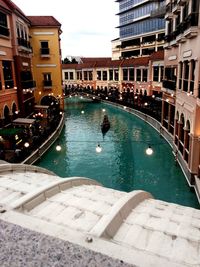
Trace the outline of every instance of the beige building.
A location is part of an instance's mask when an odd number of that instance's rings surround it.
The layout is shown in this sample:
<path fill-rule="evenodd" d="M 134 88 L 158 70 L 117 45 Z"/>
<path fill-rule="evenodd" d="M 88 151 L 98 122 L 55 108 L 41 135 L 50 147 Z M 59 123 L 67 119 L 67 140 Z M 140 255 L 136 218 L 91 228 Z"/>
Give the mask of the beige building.
<path fill-rule="evenodd" d="M 200 112 L 199 90 L 200 78 L 200 51 L 198 45 L 200 42 L 200 32 L 199 28 L 200 24 L 199 15 L 200 8 L 199 1 L 194 0 L 186 1 L 174 1 L 166 0 L 167 7 L 166 20 L 166 33 L 165 56 L 165 76 L 163 84 L 163 112 L 162 123 L 164 127 L 168 129 L 170 133 L 174 136 L 174 140 L 177 151 L 182 161 L 183 165 L 186 165 L 191 177 L 191 182 L 193 182 L 194 175 L 199 174 L 200 154 L 199 144 L 200 126 L 199 118 Z"/>

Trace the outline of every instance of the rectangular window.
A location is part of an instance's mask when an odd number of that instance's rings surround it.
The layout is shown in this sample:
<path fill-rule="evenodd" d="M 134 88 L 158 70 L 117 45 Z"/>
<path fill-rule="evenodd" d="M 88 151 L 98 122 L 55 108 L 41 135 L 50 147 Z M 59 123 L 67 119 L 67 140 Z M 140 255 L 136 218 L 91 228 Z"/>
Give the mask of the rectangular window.
<path fill-rule="evenodd" d="M 184 74 L 183 85 L 183 89 L 186 93 L 188 90 L 188 85 L 189 71 L 189 63 L 190 62 L 186 61 L 184 63 Z"/>
<path fill-rule="evenodd" d="M 139 81 L 140 83 L 141 79 L 141 69 L 137 69 L 136 72 L 137 73 L 136 77 L 136 81 Z"/>
<path fill-rule="evenodd" d="M 2 61 L 3 71 L 4 78 L 5 84 L 5 89 L 10 89 L 14 87 L 14 84 L 12 70 L 12 65 L 11 61 Z"/>
<path fill-rule="evenodd" d="M 113 70 L 111 68 L 109 71 L 109 80 L 112 81 L 113 79 Z"/>
<path fill-rule="evenodd" d="M 103 81 L 107 81 L 107 71 L 103 71 Z"/>
<path fill-rule="evenodd" d="M 1 12 L 0 13 L 0 35 L 7 36 L 9 36 L 9 31 L 7 23 L 7 15 Z"/>
<path fill-rule="evenodd" d="M 91 71 L 89 71 L 89 80 L 92 81 L 93 79 L 93 72 Z"/>
<path fill-rule="evenodd" d="M 49 46 L 48 41 L 42 41 L 40 42 L 41 44 L 41 55 L 49 55 L 50 50 L 49 52 Z"/>
<path fill-rule="evenodd" d="M 74 78 L 74 73 L 72 72 L 70 72 L 70 80 L 73 80 Z"/>
<path fill-rule="evenodd" d="M 134 68 L 130 68 L 132 69 L 129 69 L 129 79 L 130 81 L 134 81 Z"/>
<path fill-rule="evenodd" d="M 83 76 L 84 78 L 82 79 L 87 80 L 88 80 L 87 73 L 87 71 L 85 71 L 83 72 Z"/>
<path fill-rule="evenodd" d="M 160 69 L 160 79 L 159 80 L 160 82 L 163 81 L 164 73 L 164 66 L 161 66 Z"/>
<path fill-rule="evenodd" d="M 128 81 L 128 69 L 123 69 L 123 79 L 124 81 Z"/>
<path fill-rule="evenodd" d="M 153 81 L 159 81 L 159 67 L 157 66 L 153 66 Z"/>
<path fill-rule="evenodd" d="M 51 73 L 43 73 L 43 81 L 44 87 L 51 87 L 52 85 Z"/>
<path fill-rule="evenodd" d="M 195 75 L 195 65 L 196 65 L 194 60 L 191 60 L 191 70 L 190 85 L 190 92 L 193 92 L 194 90 Z"/>
<path fill-rule="evenodd" d="M 69 78 L 68 72 L 63 73 L 65 74 L 65 80 L 68 80 Z"/>
<path fill-rule="evenodd" d="M 143 81 L 146 82 L 147 82 L 147 77 L 148 79 L 147 75 L 148 77 L 148 70 L 147 69 L 143 69 Z"/>
<path fill-rule="evenodd" d="M 183 68 L 183 64 L 181 61 L 179 64 L 179 86 L 178 84 L 180 90 L 181 88 L 182 90 L 182 80 Z"/>
<path fill-rule="evenodd" d="M 97 80 L 101 80 L 102 79 L 101 76 L 101 71 L 97 71 Z"/>
<path fill-rule="evenodd" d="M 82 80 L 82 73 L 83 72 L 79 71 L 77 73 L 77 80 Z"/>
<path fill-rule="evenodd" d="M 114 70 L 114 80 L 117 81 L 119 80 L 119 71 L 118 70 Z"/>

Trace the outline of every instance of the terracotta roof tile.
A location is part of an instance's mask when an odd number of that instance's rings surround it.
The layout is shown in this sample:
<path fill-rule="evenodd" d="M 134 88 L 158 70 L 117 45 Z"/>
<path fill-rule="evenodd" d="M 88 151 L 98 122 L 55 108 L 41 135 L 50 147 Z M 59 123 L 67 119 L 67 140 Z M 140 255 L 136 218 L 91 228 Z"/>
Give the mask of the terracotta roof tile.
<path fill-rule="evenodd" d="M 155 52 L 151 54 L 150 59 L 153 60 L 164 60 L 164 50 L 160 50 L 160 51 Z"/>
<path fill-rule="evenodd" d="M 52 16 L 27 16 L 27 17 L 30 21 L 32 26 L 48 26 L 59 27 L 62 25 Z"/>
<path fill-rule="evenodd" d="M 73 64 L 63 64 L 62 67 L 64 69 L 76 69 L 102 68 L 116 68 L 121 66 L 122 67 L 128 67 L 133 66 L 131 67 L 138 66 L 148 66 L 150 58 L 149 56 L 145 56 L 147 57 L 142 57 L 126 59 L 118 60 L 113 60 L 110 58 L 106 58 L 99 60 L 91 60 L 87 62 L 87 59 L 85 63 Z M 92 58 L 95 59 L 97 58 Z"/>
<path fill-rule="evenodd" d="M 111 60 L 111 58 L 109 57 L 81 57 L 81 59 L 82 63 L 86 63 L 100 61 Z"/>
<path fill-rule="evenodd" d="M 11 10 L 7 3 L 5 1 L 1 0 L 0 1 L 0 6 L 8 10 Z"/>
<path fill-rule="evenodd" d="M 142 57 L 134 58 L 124 59 L 121 65 L 122 66 L 147 66 L 149 63 L 149 58 L 150 60 L 149 56 L 145 56 L 147 57 Z"/>

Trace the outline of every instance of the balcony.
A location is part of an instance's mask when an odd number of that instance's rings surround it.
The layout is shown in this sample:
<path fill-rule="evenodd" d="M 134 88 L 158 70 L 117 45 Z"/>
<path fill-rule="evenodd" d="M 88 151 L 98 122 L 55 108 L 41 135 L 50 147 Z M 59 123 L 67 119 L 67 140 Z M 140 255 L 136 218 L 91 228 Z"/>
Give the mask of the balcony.
<path fill-rule="evenodd" d="M 51 89 L 52 89 L 52 80 L 44 80 L 43 83 L 43 88 L 48 90 Z"/>
<path fill-rule="evenodd" d="M 187 38 L 192 38 L 198 35 L 198 27 L 199 13 L 194 12 L 194 13 L 189 14 L 185 21 L 185 27 L 186 29 L 185 28 L 184 36 Z"/>
<path fill-rule="evenodd" d="M 21 38 L 18 38 L 18 45 L 32 51 L 32 49 L 30 43 L 30 42 L 25 39 Z"/>
<path fill-rule="evenodd" d="M 36 82 L 33 80 L 28 80 L 24 81 L 21 81 L 22 90 L 23 89 L 32 89 L 36 87 Z"/>
<path fill-rule="evenodd" d="M 5 80 L 5 89 L 13 89 L 14 87 L 14 81 L 12 80 Z"/>
<path fill-rule="evenodd" d="M 9 37 L 10 33 L 9 29 L 0 25 L 0 35 L 4 36 Z"/>
<path fill-rule="evenodd" d="M 42 48 L 41 47 L 40 52 L 41 57 L 50 57 L 50 49 L 48 48 Z"/>
<path fill-rule="evenodd" d="M 174 91 L 176 90 L 176 81 L 172 80 L 163 80 L 162 83 L 164 88 Z"/>

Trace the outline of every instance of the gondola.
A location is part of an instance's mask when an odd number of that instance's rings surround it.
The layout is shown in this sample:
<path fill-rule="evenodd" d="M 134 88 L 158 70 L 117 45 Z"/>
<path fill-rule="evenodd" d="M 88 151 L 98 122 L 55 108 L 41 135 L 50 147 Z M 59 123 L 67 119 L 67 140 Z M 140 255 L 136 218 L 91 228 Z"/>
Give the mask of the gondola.
<path fill-rule="evenodd" d="M 108 119 L 108 116 L 106 115 L 104 115 L 104 117 L 103 121 L 101 125 L 101 129 L 103 136 L 107 133 L 110 128 L 110 123 Z"/>

